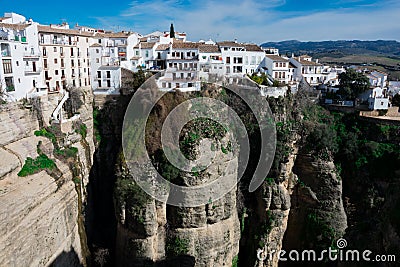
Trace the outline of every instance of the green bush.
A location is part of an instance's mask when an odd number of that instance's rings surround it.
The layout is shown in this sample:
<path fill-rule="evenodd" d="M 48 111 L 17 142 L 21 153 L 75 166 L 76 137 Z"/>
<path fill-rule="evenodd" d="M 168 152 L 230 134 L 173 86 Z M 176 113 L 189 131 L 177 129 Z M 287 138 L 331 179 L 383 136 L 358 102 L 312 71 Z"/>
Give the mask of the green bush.
<path fill-rule="evenodd" d="M 87 135 L 87 126 L 83 123 L 81 124 L 80 124 L 78 129 L 76 129 L 76 132 L 80 134 L 81 135 L 83 139 L 85 139 Z"/>
<path fill-rule="evenodd" d="M 56 147 L 57 141 L 55 134 L 53 132 L 49 131 L 45 128 L 42 128 L 42 129 L 35 131 L 34 134 L 36 136 L 42 136 L 48 138 L 53 143 Z"/>
<path fill-rule="evenodd" d="M 54 153 L 57 155 L 63 156 L 69 158 L 73 158 L 77 155 L 78 151 L 78 148 L 74 147 L 68 147 L 70 148 L 60 149 L 55 149 Z"/>
<path fill-rule="evenodd" d="M 188 253 L 188 249 L 189 241 L 188 239 L 184 239 L 177 237 L 174 238 L 169 240 L 168 239 L 166 248 L 167 254 L 168 254 L 172 256 L 184 255 Z"/>
<path fill-rule="evenodd" d="M 236 255 L 232 260 L 232 267 L 237 267 L 238 265 L 238 255 Z"/>
<path fill-rule="evenodd" d="M 45 154 L 40 154 L 37 158 L 33 159 L 29 157 L 25 160 L 25 164 L 24 165 L 18 174 L 18 176 L 23 177 L 34 174 L 46 169 L 53 170 L 56 166 L 56 165 L 53 160 L 49 159 Z"/>

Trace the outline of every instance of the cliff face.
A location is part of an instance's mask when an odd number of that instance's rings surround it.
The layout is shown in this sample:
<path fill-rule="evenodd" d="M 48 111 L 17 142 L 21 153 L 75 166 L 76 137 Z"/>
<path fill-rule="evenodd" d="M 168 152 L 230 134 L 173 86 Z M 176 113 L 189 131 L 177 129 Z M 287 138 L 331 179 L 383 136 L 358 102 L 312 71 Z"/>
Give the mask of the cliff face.
<path fill-rule="evenodd" d="M 85 264 L 87 255 L 85 236 L 81 214 L 84 197 L 85 188 L 92 163 L 90 155 L 94 147 L 92 140 L 92 101 L 91 93 L 84 93 L 84 105 L 79 109 L 81 120 L 87 127 L 86 140 L 73 130 L 67 133 L 59 142 L 67 142 L 77 148 L 76 158 L 67 161 L 59 157 L 55 157 L 53 144 L 48 138 L 34 135 L 34 131 L 49 125 L 49 118 L 60 98 L 53 95 L 36 100 L 34 105 L 25 106 L 15 103 L 0 105 L 0 153 L 2 159 L 0 163 L 0 247 L 1 253 L 0 266 L 47 266 L 51 264 L 74 266 Z M 36 158 L 43 153 L 56 164 L 56 169 L 52 172 L 43 170 L 37 173 L 23 177 L 17 176 L 28 157 Z M 72 171 L 71 166 L 78 166 Z"/>
<path fill-rule="evenodd" d="M 116 252 L 117 266 L 134 266 L 155 265 L 163 263 L 169 266 L 177 266 L 178 262 L 182 266 L 217 266 L 230 265 L 239 252 L 240 227 L 236 204 L 236 187 L 220 199 L 214 201 L 210 200 L 208 204 L 192 208 L 174 207 L 159 202 L 146 196 L 144 192 L 136 185 L 133 179 L 133 175 L 142 175 L 150 172 L 151 177 L 155 175 L 148 166 L 138 165 L 129 172 L 120 161 L 120 170 L 117 174 L 116 207 L 118 226 L 117 231 Z M 196 184 L 200 181 L 210 182 L 220 177 L 220 173 L 217 168 L 223 170 L 225 166 L 232 165 L 237 167 L 228 170 L 224 175 L 237 177 L 237 168 L 238 160 L 236 156 L 232 159 L 218 148 L 213 163 L 217 167 L 208 169 L 200 174 L 185 173 L 180 176 L 184 182 L 185 186 Z"/>

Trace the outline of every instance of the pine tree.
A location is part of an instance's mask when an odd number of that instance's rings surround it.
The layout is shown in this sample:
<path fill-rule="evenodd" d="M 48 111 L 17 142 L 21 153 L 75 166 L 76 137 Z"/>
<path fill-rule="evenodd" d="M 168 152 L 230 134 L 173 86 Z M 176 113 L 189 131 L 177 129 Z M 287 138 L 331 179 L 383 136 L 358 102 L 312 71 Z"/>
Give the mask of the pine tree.
<path fill-rule="evenodd" d="M 173 23 L 171 23 L 170 30 L 170 38 L 175 38 L 175 33 Z"/>

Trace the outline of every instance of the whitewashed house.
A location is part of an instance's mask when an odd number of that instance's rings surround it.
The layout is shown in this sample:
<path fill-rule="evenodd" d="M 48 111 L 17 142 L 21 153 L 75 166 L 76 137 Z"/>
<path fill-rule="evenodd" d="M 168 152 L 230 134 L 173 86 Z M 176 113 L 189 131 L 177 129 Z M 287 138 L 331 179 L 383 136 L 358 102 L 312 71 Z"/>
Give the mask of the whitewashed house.
<path fill-rule="evenodd" d="M 0 24 L 0 86 L 6 97 L 9 101 L 17 100 L 28 97 L 31 95 L 47 93 L 43 79 L 43 68 L 40 56 L 37 28 L 39 24 L 31 20 L 27 21 L 23 16 L 13 13 L 5 13 Z"/>
<path fill-rule="evenodd" d="M 134 47 L 138 44 L 140 36 L 139 34 L 131 32 L 120 32 L 116 33 L 97 33 L 94 37 L 94 42 L 89 48 L 91 76 L 91 80 L 92 88 L 95 93 L 117 94 L 122 85 L 121 75 L 122 69 L 133 71 L 137 69 L 137 65 L 134 65 Z"/>
<path fill-rule="evenodd" d="M 277 55 L 273 55 L 267 54 L 265 56 L 264 63 L 264 67 L 270 79 L 278 81 L 281 83 L 283 83 L 287 84 L 293 81 L 293 73 L 289 72 L 290 63 L 288 59 Z M 290 69 L 290 70 L 294 70 L 294 68 Z"/>
<path fill-rule="evenodd" d="M 389 106 L 389 98 L 387 94 L 387 90 L 380 87 L 373 88 L 375 89 L 370 90 L 370 93 L 368 101 L 368 106 L 370 110 L 387 110 Z"/>
<path fill-rule="evenodd" d="M 289 59 L 292 64 L 297 67 L 295 77 L 295 81 L 299 81 L 304 78 L 305 81 L 312 86 L 316 86 L 322 83 L 323 81 L 322 76 L 323 78 L 322 69 L 323 69 L 323 65 L 317 62 L 312 61 L 312 57 L 305 55 L 298 57 L 292 57 Z"/>
<path fill-rule="evenodd" d="M 371 86 L 382 87 L 386 87 L 387 85 L 387 81 L 388 75 L 385 73 L 378 71 L 372 71 L 372 72 L 365 74 L 368 78 L 371 85 Z"/>
<path fill-rule="evenodd" d="M 339 74 L 344 72 L 346 71 L 345 68 L 341 67 L 336 67 L 324 66 L 322 72 L 322 83 L 329 86 L 334 86 L 332 87 L 339 85 Z"/>
<path fill-rule="evenodd" d="M 70 29 L 67 23 L 60 25 L 38 25 L 39 38 L 38 36 L 44 70 L 44 75 L 46 86 L 50 92 L 56 92 L 69 87 L 85 87 L 90 88 L 90 68 L 89 47 L 95 41 L 92 39 L 93 33 Z"/>
<path fill-rule="evenodd" d="M 261 69 L 261 63 L 264 59 L 266 53 L 257 45 L 253 44 L 249 44 L 239 43 L 236 41 L 226 41 L 217 43 L 220 49 L 225 67 L 225 75 L 230 76 L 242 76 L 248 74 L 250 75 L 257 72 Z"/>
<path fill-rule="evenodd" d="M 183 42 L 174 42 L 170 47 L 167 55 L 166 64 L 166 68 L 164 76 L 160 77 L 157 82 L 160 89 L 163 90 L 168 90 L 178 89 L 182 91 L 193 91 L 200 90 L 201 86 L 199 76 L 198 77 L 199 69 L 199 43 Z"/>
<path fill-rule="evenodd" d="M 222 54 L 218 46 L 214 44 L 210 44 L 200 43 L 199 46 L 199 57 L 200 71 L 207 73 L 215 74 L 218 76 L 222 76 L 224 75 L 225 67 L 223 61 Z"/>

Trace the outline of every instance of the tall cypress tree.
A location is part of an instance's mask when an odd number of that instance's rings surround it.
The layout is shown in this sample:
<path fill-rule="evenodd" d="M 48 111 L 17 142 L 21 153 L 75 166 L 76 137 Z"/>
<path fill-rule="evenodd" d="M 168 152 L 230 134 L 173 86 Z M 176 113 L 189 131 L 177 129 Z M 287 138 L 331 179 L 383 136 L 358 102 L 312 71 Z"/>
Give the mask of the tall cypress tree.
<path fill-rule="evenodd" d="M 175 38 L 175 33 L 173 23 L 171 23 L 170 30 L 170 38 Z"/>

